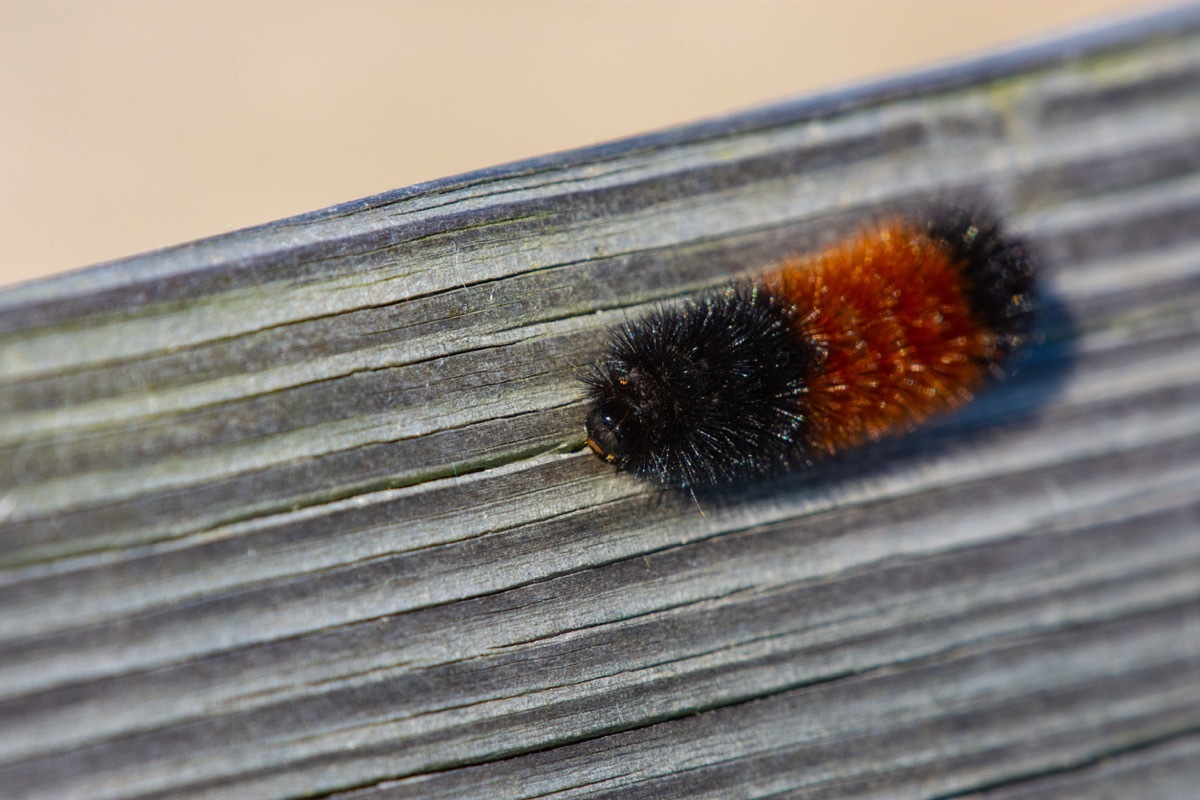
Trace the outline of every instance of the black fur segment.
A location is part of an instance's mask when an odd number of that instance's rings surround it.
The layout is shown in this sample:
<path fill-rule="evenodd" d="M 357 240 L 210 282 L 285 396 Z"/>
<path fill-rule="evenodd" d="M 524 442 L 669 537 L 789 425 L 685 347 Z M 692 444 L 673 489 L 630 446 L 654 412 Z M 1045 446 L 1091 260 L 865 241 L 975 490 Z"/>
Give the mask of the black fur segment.
<path fill-rule="evenodd" d="M 592 408 L 586 423 L 590 445 L 608 461 L 635 474 L 678 486 L 705 486 L 779 472 L 803 460 L 796 443 L 803 440 L 805 378 L 818 362 L 815 350 L 790 331 L 786 310 L 763 289 L 741 285 L 656 311 L 615 331 L 606 357 L 586 376 Z"/>
<path fill-rule="evenodd" d="M 1035 269 L 1025 246 L 1008 235 L 992 215 L 978 209 L 956 207 L 937 211 L 929 216 L 928 232 L 931 238 L 942 241 L 950 248 L 953 260 L 961 265 L 967 299 L 980 325 L 994 333 L 997 339 L 997 359 L 987 367 L 994 373 L 1000 373 L 1005 360 L 1030 342 L 1037 311 Z"/>

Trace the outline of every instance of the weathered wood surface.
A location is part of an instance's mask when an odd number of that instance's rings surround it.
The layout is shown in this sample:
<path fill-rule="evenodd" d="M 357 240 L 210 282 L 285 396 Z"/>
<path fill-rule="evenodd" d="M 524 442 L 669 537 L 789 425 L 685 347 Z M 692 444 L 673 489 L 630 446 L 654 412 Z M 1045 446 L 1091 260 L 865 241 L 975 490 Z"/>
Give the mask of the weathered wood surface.
<path fill-rule="evenodd" d="M 1200 14 L 1193 9 L 967 65 L 421 186 L 0 293 L 0 795 L 31 798 L 538 797 L 1196 797 L 1200 751 Z M 989 196 L 1041 255 L 1049 301 L 1039 345 L 1016 377 L 956 416 L 915 435 L 801 475 L 695 503 L 616 474 L 582 450 L 582 403 L 575 368 L 596 356 L 603 328 L 642 308 L 819 244 L 880 210 L 941 196 Z"/>

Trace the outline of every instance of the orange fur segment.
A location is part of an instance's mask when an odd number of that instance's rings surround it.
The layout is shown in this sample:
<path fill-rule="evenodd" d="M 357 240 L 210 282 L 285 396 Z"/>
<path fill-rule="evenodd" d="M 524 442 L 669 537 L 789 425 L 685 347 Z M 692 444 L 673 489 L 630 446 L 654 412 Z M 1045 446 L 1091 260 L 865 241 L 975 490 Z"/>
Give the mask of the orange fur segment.
<path fill-rule="evenodd" d="M 959 266 L 953 262 L 947 247 L 913 226 L 892 222 L 863 233 L 814 256 L 789 259 L 765 279 L 766 287 L 789 306 L 796 332 L 817 344 L 822 358 L 807 385 L 808 446 L 813 451 L 834 452 L 893 431 L 905 430 L 934 414 L 956 408 L 970 398 L 986 378 L 985 360 L 994 348 L 994 334 L 981 328 L 965 298 Z"/>

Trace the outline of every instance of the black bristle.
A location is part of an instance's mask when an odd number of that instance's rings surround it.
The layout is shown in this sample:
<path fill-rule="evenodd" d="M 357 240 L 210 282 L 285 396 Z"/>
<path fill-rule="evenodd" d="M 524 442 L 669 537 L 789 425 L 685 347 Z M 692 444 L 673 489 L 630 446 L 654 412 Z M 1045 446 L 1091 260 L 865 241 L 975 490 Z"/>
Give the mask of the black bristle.
<path fill-rule="evenodd" d="M 948 244 L 955 261 L 961 264 L 967 298 L 980 323 L 995 334 L 997 341 L 995 361 L 987 366 L 994 372 L 999 372 L 1010 356 L 1030 343 L 1037 312 L 1035 270 L 1027 249 L 1020 241 L 1008 235 L 997 220 L 987 212 L 971 208 L 957 207 L 930 214 L 929 235 Z"/>
<path fill-rule="evenodd" d="M 662 309 L 616 330 L 607 355 L 586 377 L 593 407 L 587 421 L 588 435 L 614 465 L 660 482 L 684 486 L 704 486 L 777 472 L 799 460 L 797 444 L 804 424 L 803 409 L 804 377 L 814 367 L 815 353 L 789 331 L 787 312 L 764 290 L 741 284 L 725 291 L 708 293 L 674 308 Z"/>

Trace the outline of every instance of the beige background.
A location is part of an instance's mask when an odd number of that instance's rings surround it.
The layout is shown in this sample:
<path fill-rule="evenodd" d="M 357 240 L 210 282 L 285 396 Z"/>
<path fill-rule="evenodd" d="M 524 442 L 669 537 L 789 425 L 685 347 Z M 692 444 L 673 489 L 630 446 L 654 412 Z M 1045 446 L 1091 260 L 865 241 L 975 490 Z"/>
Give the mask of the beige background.
<path fill-rule="evenodd" d="M 0 5 L 0 282 L 11 283 L 296 214 L 433 178 L 620 137 L 969 54 L 1071 25 L 1148 7 L 1144 0 L 825 0 L 815 3 L 754 0 L 629 0 L 622 2 L 416 0 L 409 2 L 8 2 Z"/>

